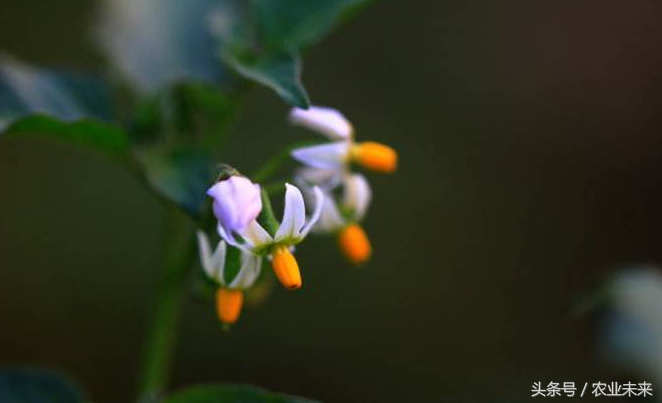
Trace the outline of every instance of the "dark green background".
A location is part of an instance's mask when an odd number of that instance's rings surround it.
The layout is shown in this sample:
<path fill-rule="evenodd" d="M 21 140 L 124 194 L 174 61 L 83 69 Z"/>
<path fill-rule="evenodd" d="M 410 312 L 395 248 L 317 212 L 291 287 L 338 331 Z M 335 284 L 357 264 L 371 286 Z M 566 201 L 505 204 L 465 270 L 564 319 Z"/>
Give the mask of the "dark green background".
<path fill-rule="evenodd" d="M 610 270 L 635 263 L 660 261 L 661 137 L 662 6 L 656 1 L 494 2 L 387 0 L 377 3 L 306 55 L 304 79 L 315 103 L 341 108 L 356 126 L 359 138 L 388 142 L 400 151 L 401 167 L 395 176 L 370 175 L 376 199 L 365 224 L 377 252 L 368 268 L 357 270 L 344 263 L 330 239 L 312 238 L 297 251 L 306 285 L 296 294 L 277 288 L 267 304 L 245 313 L 233 332 L 225 333 L 218 326 L 210 304 L 191 302 L 187 307 L 173 374 L 174 387 L 205 381 L 249 382 L 272 389 L 337 402 L 509 401 L 528 398 L 533 381 L 606 382 L 623 378 L 599 364 L 593 322 L 568 315 L 576 300 L 601 281 Z M 0 153 L 0 365 L 26 364 L 62 369 L 83 384 L 96 403 L 128 402 L 136 385 L 138 355 L 156 284 L 161 207 L 127 171 L 98 155 L 73 146 L 33 140 L 2 141 Z M 104 63 L 88 34 L 96 3 L 70 0 L 33 1 L 3 3 L 0 14 L 0 49 L 33 63 L 79 68 L 101 69 Z M 226 161 L 248 171 L 280 146 L 307 135 L 283 122 L 287 107 L 269 91 L 254 90 L 235 127 Z"/>

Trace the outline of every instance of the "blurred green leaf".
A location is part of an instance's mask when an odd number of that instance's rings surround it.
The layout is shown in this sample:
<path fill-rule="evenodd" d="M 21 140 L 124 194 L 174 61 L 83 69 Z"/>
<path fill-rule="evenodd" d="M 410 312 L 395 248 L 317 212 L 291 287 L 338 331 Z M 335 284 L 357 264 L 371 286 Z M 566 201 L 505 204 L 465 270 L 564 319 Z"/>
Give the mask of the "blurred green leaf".
<path fill-rule="evenodd" d="M 231 96 L 210 85 L 199 83 L 178 84 L 163 90 L 140 105 L 133 123 L 131 131 L 134 140 L 144 145 L 164 144 L 177 145 L 196 145 L 211 149 L 217 148 L 223 139 L 229 124 L 234 116 L 236 102 Z"/>
<path fill-rule="evenodd" d="M 280 53 L 278 54 L 255 57 L 248 55 L 241 55 L 227 56 L 226 60 L 239 74 L 248 79 L 252 80 L 272 89 L 282 98 L 290 104 L 302 108 L 307 108 L 310 103 L 309 97 L 305 90 L 301 81 L 301 61 L 297 54 Z"/>
<path fill-rule="evenodd" d="M 174 147 L 154 147 L 139 150 L 135 156 L 143 170 L 146 180 L 155 192 L 160 195 L 166 200 L 175 204 L 195 219 L 199 219 L 202 215 L 204 206 L 207 201 L 206 191 L 215 179 L 215 159 L 211 154 L 200 148 Z"/>
<path fill-rule="evenodd" d="M 300 52 L 324 37 L 330 30 L 370 1 L 368 0 L 265 0 L 255 1 L 233 0 L 193 0 L 181 3 L 175 0 L 104 0 L 102 18 L 97 32 L 100 43 L 114 66 L 133 87 L 142 92 L 155 93 L 178 82 L 190 80 L 222 86 L 224 90 L 235 89 L 237 84 L 222 66 L 221 59 L 242 76 L 272 89 L 288 103 L 301 107 L 307 107 L 309 103 L 305 90 L 300 80 Z"/>
<path fill-rule="evenodd" d="M 72 385 L 68 382 L 50 373 L 38 371 L 20 370 L 0 371 L 0 402 L 5 403 L 81 403 L 83 400 L 82 394 Z"/>
<path fill-rule="evenodd" d="M 136 144 L 135 156 L 141 167 L 148 184 L 159 194 L 182 209 L 188 214 L 197 219 L 202 218 L 203 208 L 207 200 L 206 191 L 216 179 L 217 171 L 217 162 L 213 151 L 219 149 L 230 122 L 234 115 L 235 101 L 227 95 L 210 85 L 193 83 L 177 85 L 159 92 L 140 107 L 131 129 L 132 138 Z"/>
<path fill-rule="evenodd" d="M 176 393 L 167 398 L 163 403 L 316 403 L 315 401 L 299 397 L 272 393 L 260 388 L 250 386 L 236 385 L 204 385 L 190 388 Z"/>
<path fill-rule="evenodd" d="M 242 14 L 243 29 L 227 29 L 221 34 L 225 35 L 223 50 L 224 60 L 241 75 L 272 89 L 287 102 L 298 107 L 307 108 L 310 102 L 301 80 L 301 71 L 300 52 L 321 39 L 337 24 L 369 2 L 369 0 L 262 0 L 248 3 Z"/>
<path fill-rule="evenodd" d="M 1 137 L 36 136 L 49 137 L 89 145 L 114 155 L 120 155 L 128 149 L 128 139 L 121 129 L 109 123 L 112 117 L 112 109 L 108 92 L 102 82 L 86 76 L 74 77 L 70 75 L 38 70 L 4 56 L 0 61 L 0 133 Z"/>
<path fill-rule="evenodd" d="M 281 50 L 300 51 L 320 40 L 335 26 L 355 13 L 362 7 L 368 4 L 370 0 L 263 0 L 253 2 L 255 17 L 258 27 L 258 33 L 262 41 L 264 48 L 271 50 Z"/>
<path fill-rule="evenodd" d="M 1 138 L 28 137 L 42 137 L 58 139 L 93 147 L 113 156 L 123 156 L 128 149 L 129 143 L 128 138 L 122 130 L 114 126 L 92 120 L 81 120 L 74 122 L 62 121 L 52 117 L 38 114 L 34 114 L 15 121 L 1 136 Z"/>

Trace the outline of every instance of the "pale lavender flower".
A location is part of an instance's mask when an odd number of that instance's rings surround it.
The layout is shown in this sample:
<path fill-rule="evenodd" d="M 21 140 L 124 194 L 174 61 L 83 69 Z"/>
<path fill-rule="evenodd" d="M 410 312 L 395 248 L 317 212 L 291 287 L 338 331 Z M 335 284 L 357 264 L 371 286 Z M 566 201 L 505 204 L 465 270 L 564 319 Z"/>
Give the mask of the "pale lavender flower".
<path fill-rule="evenodd" d="M 251 221 L 255 220 L 261 211 L 262 207 L 261 194 L 259 185 L 252 183 L 249 179 L 239 176 L 233 176 L 225 180 L 218 182 L 208 190 L 207 194 L 214 199 L 213 204 L 213 212 L 219 222 L 219 227 L 222 227 L 226 234 L 234 241 L 233 233 L 242 233 Z"/>

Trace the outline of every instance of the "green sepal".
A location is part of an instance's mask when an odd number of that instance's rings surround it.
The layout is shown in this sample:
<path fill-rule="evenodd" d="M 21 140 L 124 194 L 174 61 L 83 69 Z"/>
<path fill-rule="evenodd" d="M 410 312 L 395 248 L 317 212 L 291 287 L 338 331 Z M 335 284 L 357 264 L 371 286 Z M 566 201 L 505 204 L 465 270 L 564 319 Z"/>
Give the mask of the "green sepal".
<path fill-rule="evenodd" d="M 241 173 L 237 169 L 230 165 L 225 163 L 218 163 L 216 169 L 217 175 L 217 182 L 221 181 L 226 180 L 233 176 L 241 176 Z"/>

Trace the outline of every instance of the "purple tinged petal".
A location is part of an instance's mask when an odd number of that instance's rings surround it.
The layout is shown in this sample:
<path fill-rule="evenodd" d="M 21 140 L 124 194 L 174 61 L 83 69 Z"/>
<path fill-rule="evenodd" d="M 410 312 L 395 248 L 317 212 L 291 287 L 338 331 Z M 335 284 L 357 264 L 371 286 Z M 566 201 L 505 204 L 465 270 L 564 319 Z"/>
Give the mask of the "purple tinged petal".
<path fill-rule="evenodd" d="M 318 132 L 332 139 L 340 139 L 347 140 L 352 136 L 353 132 L 352 126 L 346 118 L 338 110 L 326 107 L 312 106 L 306 110 L 298 108 L 293 108 L 290 112 L 289 119 L 292 124 L 299 125 Z"/>
<path fill-rule="evenodd" d="M 208 190 L 207 194 L 214 199 L 213 204 L 213 212 L 219 222 L 219 226 L 223 228 L 227 234 L 231 237 L 233 232 L 241 234 L 249 223 L 257 217 L 261 211 L 262 205 L 260 190 L 259 185 L 252 183 L 248 178 L 237 176 L 233 176 L 226 180 L 218 182 Z"/>

